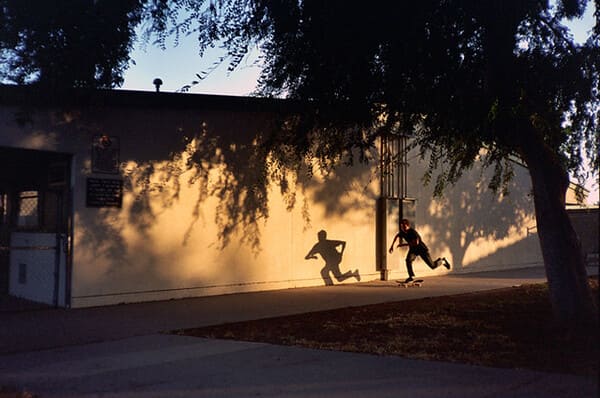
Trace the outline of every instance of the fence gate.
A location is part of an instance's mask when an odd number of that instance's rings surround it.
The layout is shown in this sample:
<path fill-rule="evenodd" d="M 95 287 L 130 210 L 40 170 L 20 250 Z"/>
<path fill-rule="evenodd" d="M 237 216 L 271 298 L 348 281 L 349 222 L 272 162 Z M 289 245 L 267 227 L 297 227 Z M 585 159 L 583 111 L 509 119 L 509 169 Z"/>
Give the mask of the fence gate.
<path fill-rule="evenodd" d="M 0 148 L 0 309 L 6 310 L 26 308 L 30 305 L 41 304 L 64 307 L 69 305 L 70 221 L 70 193 L 69 188 L 70 156 L 63 154 L 16 149 Z"/>

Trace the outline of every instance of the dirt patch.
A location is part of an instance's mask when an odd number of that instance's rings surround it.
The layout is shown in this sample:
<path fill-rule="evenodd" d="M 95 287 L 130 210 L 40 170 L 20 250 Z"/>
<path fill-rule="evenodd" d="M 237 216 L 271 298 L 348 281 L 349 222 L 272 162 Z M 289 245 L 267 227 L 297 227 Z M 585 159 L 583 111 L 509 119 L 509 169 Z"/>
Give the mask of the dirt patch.
<path fill-rule="evenodd" d="M 192 329 L 175 331 L 176 334 L 200 337 L 260 342 L 283 345 L 384 355 L 394 355 L 411 358 L 455 362 L 497 367 L 520 368 L 597 377 L 599 370 L 599 329 L 587 330 L 579 335 L 568 337 L 555 327 L 549 301 L 547 284 L 535 284 L 490 291 L 355 307 Z M 598 302 L 598 278 L 590 278 L 594 299 Z"/>

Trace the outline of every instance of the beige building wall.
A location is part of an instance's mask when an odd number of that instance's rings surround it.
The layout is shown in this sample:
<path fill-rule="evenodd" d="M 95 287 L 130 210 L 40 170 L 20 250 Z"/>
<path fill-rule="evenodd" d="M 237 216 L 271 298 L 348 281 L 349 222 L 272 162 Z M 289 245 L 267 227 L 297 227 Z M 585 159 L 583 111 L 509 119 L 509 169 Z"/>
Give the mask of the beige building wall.
<path fill-rule="evenodd" d="M 334 284 L 357 282 L 357 272 L 363 282 L 381 278 L 376 266 L 375 211 L 379 186 L 377 164 L 342 167 L 326 175 L 317 173 L 310 179 L 290 180 L 291 191 L 283 195 L 277 184 L 269 184 L 263 193 L 261 183 L 270 175 L 259 175 L 261 157 L 256 154 L 256 143 L 267 133 L 272 108 L 258 106 L 250 99 L 234 98 L 216 101 L 208 97 L 199 102 L 190 98 L 192 105 L 155 104 L 151 105 L 103 102 L 92 105 L 38 108 L 29 113 L 29 121 L 21 125 L 15 118 L 22 108 L 4 106 L 1 110 L 2 130 L 0 146 L 72 153 L 73 242 L 71 306 L 77 307 L 239 292 L 323 285 L 323 258 L 306 260 L 305 255 L 317 241 L 317 231 L 326 230 L 328 239 L 346 241 L 346 247 L 340 266 L 341 273 L 351 272 L 352 276 L 342 282 L 333 278 Z M 432 199 L 432 189 L 420 183 L 427 164 L 410 154 L 408 195 L 417 199 L 416 227 L 431 250 L 433 257 L 444 256 L 455 266 L 453 272 L 467 272 L 542 265 L 537 236 L 527 228 L 535 224 L 527 170 L 518 169 L 508 197 L 490 194 L 480 170 L 474 168 L 441 199 Z M 86 183 L 89 177 L 123 181 L 122 207 L 87 207 Z M 100 135 L 107 135 L 118 147 L 118 174 L 97 173 L 92 168 L 92 149 Z M 404 248 L 386 256 L 391 278 L 405 279 Z M 414 268 L 418 276 L 445 274 L 446 269 L 430 270 L 418 259 Z M 398 215 L 390 214 L 386 246 L 392 242 Z M 264 213 L 251 213 L 257 206 L 262 206 Z M 248 189 L 258 192 L 256 196 L 248 195 Z M 199 168 L 189 168 L 190 161 Z"/>
<path fill-rule="evenodd" d="M 429 248 L 433 258 L 446 257 L 453 267 L 452 273 L 461 273 L 538 266 L 543 266 L 543 262 L 537 233 L 530 179 L 527 170 L 518 164 L 514 164 L 515 175 L 509 187 L 508 195 L 493 192 L 488 187 L 492 171 L 484 171 L 478 163 L 454 185 L 447 188 L 441 198 L 434 198 L 432 184 L 424 185 L 421 180 L 427 168 L 428 160 L 421 160 L 415 151 L 408 155 L 408 196 L 416 198 L 416 220 L 409 220 L 414 224 Z M 406 251 L 399 251 L 388 257 L 388 262 L 398 270 L 392 277 L 406 277 L 404 258 Z M 414 266 L 416 276 L 423 276 L 446 273 L 444 267 L 433 271 L 418 259 Z"/>

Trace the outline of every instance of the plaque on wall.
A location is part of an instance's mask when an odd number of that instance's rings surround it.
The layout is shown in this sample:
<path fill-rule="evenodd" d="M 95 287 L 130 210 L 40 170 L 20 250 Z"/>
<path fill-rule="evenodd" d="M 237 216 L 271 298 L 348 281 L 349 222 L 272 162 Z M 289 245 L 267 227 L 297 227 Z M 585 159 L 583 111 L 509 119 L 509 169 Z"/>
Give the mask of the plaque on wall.
<path fill-rule="evenodd" d="M 115 179 L 91 178 L 86 178 L 86 207 L 115 207 L 122 208 L 123 188 L 123 181 Z"/>
<path fill-rule="evenodd" d="M 119 170 L 119 153 L 120 151 L 119 138 L 117 137 L 105 135 L 95 135 L 93 139 L 91 159 L 93 173 L 118 174 Z"/>

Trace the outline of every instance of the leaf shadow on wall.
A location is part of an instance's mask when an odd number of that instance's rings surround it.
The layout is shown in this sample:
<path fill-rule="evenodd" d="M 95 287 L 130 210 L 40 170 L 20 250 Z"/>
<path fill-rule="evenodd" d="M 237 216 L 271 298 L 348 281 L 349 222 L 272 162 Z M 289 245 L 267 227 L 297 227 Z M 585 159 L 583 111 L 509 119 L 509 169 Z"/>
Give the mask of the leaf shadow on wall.
<path fill-rule="evenodd" d="M 446 249 L 451 253 L 453 270 L 460 271 L 468 266 L 470 270 L 474 269 L 478 259 L 491 256 L 502 248 L 495 241 L 496 247 L 478 250 L 475 246 L 488 240 L 498 241 L 522 235 L 532 221 L 533 207 L 528 173 L 524 167 L 514 164 L 515 174 L 508 186 L 507 195 L 493 191 L 487 187 L 490 176 L 487 170 L 477 172 L 472 170 L 464 174 L 456 184 L 447 188 L 443 197 L 434 199 L 423 208 L 431 230 L 440 238 L 430 245 L 434 257 Z M 422 197 L 433 196 L 432 192 L 423 192 Z M 517 242 L 505 242 L 504 246 L 513 244 Z"/>
<path fill-rule="evenodd" d="M 156 227 L 172 209 L 183 206 L 190 213 L 168 221 L 185 227 L 185 232 L 181 233 L 181 246 L 172 245 L 164 251 L 149 250 L 154 254 L 145 256 L 145 269 L 160 279 L 163 286 L 168 286 L 162 267 L 177 259 L 182 246 L 189 244 L 194 234 L 208 224 L 215 224 L 217 233 L 213 241 L 203 240 L 201 244 L 222 250 L 232 243 L 249 247 L 255 254 L 261 251 L 261 232 L 270 215 L 269 199 L 281 198 L 287 210 L 300 208 L 305 225 L 309 225 L 312 205 L 322 205 L 327 216 L 343 215 L 352 210 L 373 209 L 375 193 L 369 185 L 373 171 L 368 167 L 340 167 L 318 178 L 311 176 L 302 158 L 283 142 L 274 147 L 267 142 L 274 132 L 274 120 L 251 113 L 233 116 L 228 114 L 206 115 L 194 114 L 188 119 L 183 115 L 179 124 L 158 115 L 150 115 L 145 123 L 152 126 L 144 137 L 146 141 L 140 142 L 139 135 L 122 135 L 122 175 L 126 196 L 123 207 L 116 220 L 108 214 L 85 222 L 95 226 L 89 235 L 81 237 L 79 242 L 99 256 L 110 256 L 135 274 L 137 261 L 142 261 L 134 252 L 139 249 L 140 253 L 146 251 L 156 237 Z M 124 112 L 119 129 L 140 131 L 139 120 L 130 117 Z M 97 246 L 107 236 L 111 237 L 109 247 Z M 304 196 L 304 204 L 299 203 L 299 196 Z M 311 204 L 307 205 L 306 196 L 310 195 Z M 207 214 L 211 214 L 214 219 L 207 219 Z M 133 235 L 135 244 L 130 243 Z M 206 204 L 214 204 L 214 209 Z"/>
<path fill-rule="evenodd" d="M 177 205 L 184 185 L 194 187 L 195 201 L 188 223 L 188 228 L 182 242 L 186 244 L 196 225 L 203 217 L 203 205 L 210 198 L 217 198 L 214 222 L 218 226 L 217 246 L 222 249 L 231 243 L 232 236 L 236 236 L 241 244 L 246 244 L 256 251 L 260 251 L 261 237 L 261 224 L 266 222 L 269 216 L 269 196 L 273 194 L 272 188 L 278 189 L 286 209 L 291 210 L 298 205 L 298 194 L 305 194 L 309 188 L 313 194 L 313 202 L 324 207 L 327 215 L 343 215 L 352 210 L 369 208 L 373 206 L 375 194 L 366 184 L 372 176 L 369 167 L 339 167 L 327 174 L 319 181 L 309 175 L 304 164 L 283 164 L 278 157 L 285 156 L 285 148 L 275 148 L 281 152 L 274 156 L 272 150 L 264 145 L 264 133 L 250 134 L 234 134 L 223 128 L 205 125 L 200 132 L 183 135 L 180 147 L 171 149 L 169 161 L 142 163 L 124 174 L 126 189 L 136 192 L 134 202 L 130 208 L 129 222 L 133 223 L 140 232 L 152 227 L 153 220 L 160 211 Z M 310 224 L 310 211 L 303 211 L 304 223 Z"/>

